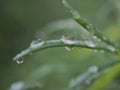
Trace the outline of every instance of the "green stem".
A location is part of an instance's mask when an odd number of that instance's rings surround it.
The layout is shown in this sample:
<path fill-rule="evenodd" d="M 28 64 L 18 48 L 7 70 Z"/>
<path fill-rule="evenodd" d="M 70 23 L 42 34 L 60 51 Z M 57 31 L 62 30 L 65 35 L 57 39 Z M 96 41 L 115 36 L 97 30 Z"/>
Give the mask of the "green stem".
<path fill-rule="evenodd" d="M 72 14 L 72 15 L 76 22 L 78 22 L 84 29 L 85 27 L 85 31 L 86 30 L 100 39 L 106 43 L 111 45 L 115 47 L 117 46 L 105 36 L 99 31 L 96 29 L 96 27 L 90 24 L 85 20 L 82 18 L 81 17 L 79 13 L 68 4 L 66 0 L 63 0 L 63 4 L 70 14 Z"/>
<path fill-rule="evenodd" d="M 92 46 L 88 44 L 91 44 L 91 40 L 89 43 L 89 40 L 86 44 L 86 41 L 80 41 L 72 40 L 68 40 L 64 42 L 61 40 L 51 40 L 38 43 L 35 44 L 30 46 L 29 48 L 23 51 L 15 57 L 14 58 L 13 60 L 16 61 L 20 60 L 24 57 L 30 54 L 39 50 L 40 50 L 53 47 L 66 47 L 64 46 L 73 47 L 80 47 L 87 48 L 91 49 L 102 50 L 118 54 L 119 52 L 119 51 L 115 44 L 109 40 L 109 39 L 102 35 L 100 31 L 96 30 L 96 28 L 90 24 L 80 17 L 79 13 L 70 6 L 66 1 L 67 0 L 63 0 L 63 3 L 65 7 L 72 15 L 75 20 L 86 30 L 92 34 L 106 43 L 106 45 L 98 45 L 100 44 L 94 45 L 96 44 L 92 42 Z"/>
<path fill-rule="evenodd" d="M 45 49 L 55 47 L 67 47 L 65 46 L 72 47 L 79 47 L 92 49 L 95 50 L 93 49 L 98 50 L 102 50 L 114 53 L 118 53 L 117 52 L 115 49 L 114 52 L 111 48 L 99 45 L 94 46 L 90 46 L 89 43 L 84 42 L 86 41 L 76 41 L 68 40 L 65 42 L 64 42 L 61 40 L 51 40 L 47 41 L 43 41 L 41 45 L 41 42 L 34 45 L 32 45 L 27 49 L 23 51 L 12 59 L 15 61 L 16 61 L 20 60 L 26 56 L 29 55 L 34 52 Z"/>

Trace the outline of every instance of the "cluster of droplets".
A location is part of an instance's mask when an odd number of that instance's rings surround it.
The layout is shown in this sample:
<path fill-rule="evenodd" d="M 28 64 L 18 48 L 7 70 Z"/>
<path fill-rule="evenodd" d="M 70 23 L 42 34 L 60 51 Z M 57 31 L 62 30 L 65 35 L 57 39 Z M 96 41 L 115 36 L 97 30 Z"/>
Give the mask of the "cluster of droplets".
<path fill-rule="evenodd" d="M 66 34 L 62 36 L 61 41 L 65 44 L 72 45 L 70 46 L 66 46 L 65 49 L 69 50 L 69 51 L 73 49 L 72 46 L 73 44 L 77 44 L 80 43 L 84 45 L 84 44 L 88 46 L 89 47 L 94 48 L 92 47 L 96 47 L 96 43 L 95 42 L 91 40 L 77 41 L 75 39 L 73 35 L 69 34 Z M 99 38 L 95 37 L 93 38 L 97 39 Z"/>
<path fill-rule="evenodd" d="M 99 41 L 101 40 L 96 37 L 97 36 L 92 37 L 95 39 L 93 40 L 89 40 L 79 41 L 79 42 L 75 40 L 74 36 L 71 34 L 68 33 L 64 35 L 61 37 L 61 42 L 65 44 L 66 44 L 65 49 L 69 51 L 72 50 L 73 50 L 73 45 L 77 43 L 80 43 L 84 45 L 84 44 L 88 46 L 89 47 L 93 48 L 96 47 L 96 42 L 94 41 Z M 44 44 L 44 41 L 40 39 L 32 41 L 32 43 L 30 45 L 30 49 L 33 49 L 34 50 L 40 47 Z M 24 51 L 22 51 L 20 55 L 19 53 L 14 59 L 18 64 L 22 64 L 23 62 L 23 58 L 21 58 L 23 54 L 24 56 L 26 54 L 26 50 Z M 116 52 L 116 48 L 110 45 L 106 45 L 108 46 L 106 47 L 109 51 L 114 52 Z M 99 52 L 103 53 L 105 51 L 103 50 L 99 50 Z M 98 52 L 98 50 L 97 50 L 93 50 L 91 51 Z M 32 55 L 32 52 L 28 53 L 31 55 Z"/>
<path fill-rule="evenodd" d="M 68 34 L 68 33 L 64 35 L 63 35 L 61 39 L 61 40 L 63 43 L 71 45 L 76 43 L 74 39 L 74 36 L 72 34 Z M 73 48 L 72 46 L 71 46 L 65 46 L 65 49 L 69 51 L 74 49 Z"/>

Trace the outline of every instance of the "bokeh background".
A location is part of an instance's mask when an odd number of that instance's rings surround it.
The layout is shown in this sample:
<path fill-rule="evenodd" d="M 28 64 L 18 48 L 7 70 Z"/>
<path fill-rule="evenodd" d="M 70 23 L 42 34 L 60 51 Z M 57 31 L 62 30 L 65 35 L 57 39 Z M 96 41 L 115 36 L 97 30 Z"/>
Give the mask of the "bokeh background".
<path fill-rule="evenodd" d="M 39 90 L 60 90 L 64 88 L 65 87 L 67 87 L 70 80 L 76 77 L 85 71 L 86 71 L 89 66 L 94 65 L 101 65 L 112 60 L 115 58 L 119 59 L 119 55 L 117 56 L 114 55 L 109 53 L 104 53 L 94 52 L 90 50 L 87 49 L 75 48 L 71 51 L 66 51 L 63 47 L 57 48 L 51 48 L 46 50 L 40 51 L 37 52 L 30 56 L 25 58 L 24 63 L 19 65 L 15 62 L 12 61 L 13 57 L 18 53 L 27 48 L 28 48 L 32 40 L 38 39 L 43 34 L 38 32 L 45 32 L 41 28 L 50 23 L 54 21 L 63 20 L 67 18 L 71 18 L 71 17 L 66 11 L 62 4 L 62 0 L 0 0 L 0 90 L 6 90 L 11 87 L 12 84 L 19 81 L 34 82 L 40 82 L 41 84 L 41 89 L 38 89 Z M 120 17 L 119 12 L 120 14 L 119 5 L 120 1 L 118 0 L 68 0 L 69 3 L 80 12 L 81 16 L 91 23 L 96 26 L 111 39 L 118 42 L 119 44 L 120 39 L 119 32 L 120 34 L 119 20 Z M 118 72 L 112 79 L 108 84 L 108 82 L 103 85 L 99 86 L 98 84 L 98 89 L 94 90 L 119 90 L 120 86 L 119 87 L 120 81 L 119 77 L 120 72 Z M 54 38 L 58 36 L 59 32 L 53 34 Z M 46 37 L 51 39 L 51 36 Z M 32 90 L 37 90 L 36 88 Z M 120 68 L 116 68 L 119 70 Z"/>

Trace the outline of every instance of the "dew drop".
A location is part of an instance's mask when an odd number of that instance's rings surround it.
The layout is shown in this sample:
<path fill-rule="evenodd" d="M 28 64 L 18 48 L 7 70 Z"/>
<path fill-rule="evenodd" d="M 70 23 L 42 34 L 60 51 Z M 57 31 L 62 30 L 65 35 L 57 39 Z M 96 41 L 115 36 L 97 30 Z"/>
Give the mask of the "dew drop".
<path fill-rule="evenodd" d="M 71 34 L 68 33 L 64 35 L 63 34 L 62 38 L 70 40 L 74 40 L 74 36 Z"/>
<path fill-rule="evenodd" d="M 24 61 L 25 60 L 21 59 L 16 61 L 18 64 L 22 64 Z"/>
<path fill-rule="evenodd" d="M 43 40 L 41 39 L 37 39 L 39 40 L 34 40 L 31 42 L 31 46 L 37 44 L 41 42 L 43 42 Z"/>
<path fill-rule="evenodd" d="M 39 47 L 43 45 L 44 43 L 44 41 L 40 39 L 32 41 L 32 44 L 31 42 L 30 47 L 31 49 Z"/>
<path fill-rule="evenodd" d="M 74 40 L 74 36 L 70 34 L 66 34 L 62 36 L 61 41 L 66 44 L 75 44 L 76 42 Z"/>
<path fill-rule="evenodd" d="M 71 47 L 66 46 L 65 49 L 69 51 L 73 50 L 73 48 Z"/>

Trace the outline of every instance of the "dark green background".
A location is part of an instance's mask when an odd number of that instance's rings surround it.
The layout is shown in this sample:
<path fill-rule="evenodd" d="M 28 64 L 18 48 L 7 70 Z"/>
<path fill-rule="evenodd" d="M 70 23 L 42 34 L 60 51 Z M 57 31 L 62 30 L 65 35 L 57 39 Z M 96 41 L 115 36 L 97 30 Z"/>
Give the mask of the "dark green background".
<path fill-rule="evenodd" d="M 73 78 L 81 73 L 85 70 L 86 70 L 88 66 L 96 64 L 100 64 L 107 61 L 109 58 L 109 53 L 108 55 L 96 53 L 91 52 L 90 50 L 82 49 L 75 48 L 73 51 L 69 52 L 67 51 L 63 48 L 58 48 L 50 49 L 38 52 L 29 57 L 25 58 L 25 60 L 23 64 L 19 65 L 15 62 L 12 61 L 12 58 L 18 53 L 24 49 L 28 47 L 32 40 L 36 39 L 36 32 L 39 32 L 41 27 L 42 27 L 51 22 L 54 21 L 67 18 L 71 18 L 69 14 L 66 11 L 61 2 L 63 2 L 60 0 L 0 0 L 0 90 L 4 90 L 10 87 L 11 84 L 17 81 L 26 80 L 29 75 L 37 69 L 41 68 L 43 66 L 56 65 L 58 69 L 62 67 L 61 72 L 54 71 L 54 68 L 53 71 L 53 75 L 51 74 L 47 76 L 42 81 L 47 83 L 44 90 L 53 90 L 52 87 L 56 90 L 58 90 L 58 87 L 65 86 L 67 86 L 68 82 Z M 97 26 L 101 30 L 105 30 L 105 29 L 114 25 L 118 22 L 119 22 L 119 16 L 118 11 L 114 3 L 114 1 L 110 0 L 68 0 L 70 4 L 80 12 L 82 17 L 86 18 L 89 22 Z M 110 32 L 111 36 L 111 38 L 115 36 L 114 33 Z"/>

